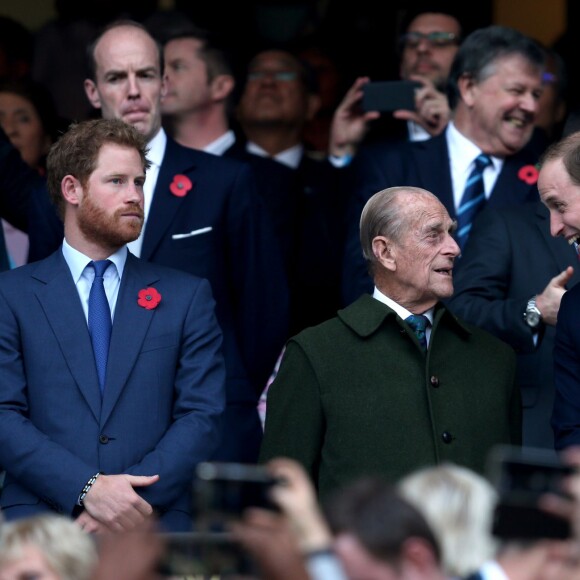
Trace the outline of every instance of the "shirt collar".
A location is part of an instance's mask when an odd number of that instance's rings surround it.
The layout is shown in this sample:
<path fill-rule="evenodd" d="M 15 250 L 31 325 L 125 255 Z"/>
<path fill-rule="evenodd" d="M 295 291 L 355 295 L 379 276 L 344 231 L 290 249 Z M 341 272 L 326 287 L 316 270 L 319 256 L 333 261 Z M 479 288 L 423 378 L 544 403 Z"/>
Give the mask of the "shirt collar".
<path fill-rule="evenodd" d="M 264 157 L 269 157 L 293 169 L 297 169 L 300 164 L 303 155 L 304 149 L 303 145 L 298 144 L 273 156 L 269 155 L 266 151 L 254 142 L 248 141 L 246 147 L 248 152 Z"/>
<path fill-rule="evenodd" d="M 393 300 L 384 294 L 375 286 L 373 294 L 373 298 L 383 303 L 393 310 L 400 318 L 404 320 L 413 314 L 405 308 L 397 303 Z M 433 318 L 434 308 L 430 308 L 430 309 L 422 313 L 421 314 L 427 317 L 431 326 L 433 323 Z"/>
<path fill-rule="evenodd" d="M 167 137 L 165 132 L 162 127 L 155 136 L 151 139 L 147 145 L 148 148 L 147 157 L 151 164 L 155 165 L 159 168 L 161 166 L 167 142 Z"/>
<path fill-rule="evenodd" d="M 497 561 L 493 560 L 487 562 L 483 564 L 479 570 L 481 577 L 485 580 L 510 580 L 506 574 Z"/>
<path fill-rule="evenodd" d="M 77 284 L 85 269 L 92 260 L 90 258 L 74 248 L 69 244 L 66 239 L 63 240 L 62 251 L 65 260 L 71 272 L 75 284 Z M 125 245 L 107 258 L 112 261 L 118 272 L 119 278 L 122 278 L 124 267 L 126 263 L 127 255 L 128 251 Z"/>
<path fill-rule="evenodd" d="M 236 139 L 233 130 L 228 130 L 227 132 L 204 147 L 202 151 L 216 155 L 221 155 L 235 143 Z"/>
<path fill-rule="evenodd" d="M 452 165 L 460 174 L 467 173 L 477 156 L 481 154 L 482 150 L 474 143 L 462 134 L 457 128 L 451 120 L 446 128 L 446 136 L 450 159 Z M 495 156 L 489 156 L 496 171 L 500 171 L 503 164 L 503 159 Z"/>

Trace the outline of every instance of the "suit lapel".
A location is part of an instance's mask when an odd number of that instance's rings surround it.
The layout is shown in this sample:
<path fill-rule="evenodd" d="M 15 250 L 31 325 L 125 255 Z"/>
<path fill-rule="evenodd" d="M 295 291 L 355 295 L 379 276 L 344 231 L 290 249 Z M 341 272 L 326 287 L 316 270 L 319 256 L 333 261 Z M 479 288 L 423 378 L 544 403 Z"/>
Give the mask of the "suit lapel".
<path fill-rule="evenodd" d="M 166 234 L 167 236 L 167 231 L 175 216 L 183 204 L 187 196 L 192 194 L 196 187 L 194 180 L 190 177 L 193 187 L 184 197 L 179 197 L 171 193 L 170 186 L 176 175 L 191 172 L 194 168 L 191 159 L 192 150 L 183 149 L 168 137 L 166 148 L 156 183 L 147 221 L 141 253 L 141 258 L 148 261 Z M 189 154 L 184 156 L 184 151 Z"/>
<path fill-rule="evenodd" d="M 77 290 L 61 250 L 60 249 L 38 265 L 31 276 L 45 284 L 35 292 L 43 309 L 71 373 L 93 414 L 98 422 L 101 410 L 101 399 L 92 346 L 85 317 Z"/>
<path fill-rule="evenodd" d="M 104 425 L 112 411 L 124 387 L 135 364 L 151 322 L 156 311 L 145 309 L 137 304 L 139 290 L 152 286 L 158 281 L 158 276 L 144 273 L 141 262 L 132 255 L 128 254 L 115 311 L 108 361 L 106 382 L 103 397 L 101 420 L 101 424 Z"/>
<path fill-rule="evenodd" d="M 531 185 L 527 183 L 518 176 L 519 170 L 527 165 L 534 165 L 522 158 L 521 154 L 517 154 L 506 157 L 501 171 L 497 179 L 488 201 L 488 207 L 502 207 L 508 205 L 517 205 L 533 200 L 532 190 L 536 188 L 536 199 L 537 197 L 537 190 L 535 185 Z"/>
<path fill-rule="evenodd" d="M 449 156 L 445 132 L 440 135 L 428 140 L 412 144 L 411 149 L 419 180 L 420 186 L 436 195 L 446 208 L 452 218 L 456 217 L 455 207 L 451 180 L 451 176 Z"/>

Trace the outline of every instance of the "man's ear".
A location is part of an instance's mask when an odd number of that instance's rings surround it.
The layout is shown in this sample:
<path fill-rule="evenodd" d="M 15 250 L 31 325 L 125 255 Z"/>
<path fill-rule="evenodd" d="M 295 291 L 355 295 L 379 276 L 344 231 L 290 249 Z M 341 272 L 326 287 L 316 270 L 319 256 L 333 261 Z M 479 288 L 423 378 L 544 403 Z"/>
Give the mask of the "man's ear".
<path fill-rule="evenodd" d="M 83 195 L 83 190 L 80 181 L 75 177 L 71 175 L 66 175 L 61 182 L 61 192 L 65 200 L 68 204 L 76 206 L 79 205 Z"/>
<path fill-rule="evenodd" d="M 468 107 L 472 107 L 475 101 L 475 93 L 478 89 L 478 85 L 474 79 L 471 74 L 464 74 L 459 77 L 457 84 L 458 89 L 461 99 L 466 105 Z"/>
<path fill-rule="evenodd" d="M 97 87 L 94 81 L 90 79 L 85 79 L 84 86 L 85 92 L 89 101 L 94 108 L 99 109 L 101 108 L 101 102 Z"/>
<path fill-rule="evenodd" d="M 235 80 L 233 76 L 224 74 L 220 74 L 213 79 L 211 83 L 211 90 L 213 99 L 217 101 L 221 101 L 227 99 L 234 89 L 235 85 Z"/>
<path fill-rule="evenodd" d="M 372 244 L 373 254 L 378 262 L 386 269 L 392 271 L 396 271 L 396 262 L 394 249 L 393 245 L 389 239 L 383 236 L 377 236 L 373 239 Z"/>
<path fill-rule="evenodd" d="M 427 541 L 422 538 L 414 537 L 410 537 L 402 544 L 400 561 L 403 567 L 409 566 L 416 571 L 420 571 L 419 575 L 415 574 L 416 577 L 432 577 L 440 566 L 433 548 Z M 411 574 L 408 576 L 412 577 L 415 575 Z"/>

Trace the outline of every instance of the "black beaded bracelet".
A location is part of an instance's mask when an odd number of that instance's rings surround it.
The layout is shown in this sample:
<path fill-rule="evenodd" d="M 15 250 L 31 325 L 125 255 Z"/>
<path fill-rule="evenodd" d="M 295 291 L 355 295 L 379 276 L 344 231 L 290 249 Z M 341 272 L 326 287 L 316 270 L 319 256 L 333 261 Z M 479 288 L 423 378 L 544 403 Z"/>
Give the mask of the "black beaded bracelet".
<path fill-rule="evenodd" d="M 92 476 L 85 485 L 82 490 L 80 494 L 78 499 L 77 504 L 82 507 L 83 505 L 83 501 L 90 490 L 91 488 L 94 484 L 101 473 L 102 472 L 98 472 Z"/>

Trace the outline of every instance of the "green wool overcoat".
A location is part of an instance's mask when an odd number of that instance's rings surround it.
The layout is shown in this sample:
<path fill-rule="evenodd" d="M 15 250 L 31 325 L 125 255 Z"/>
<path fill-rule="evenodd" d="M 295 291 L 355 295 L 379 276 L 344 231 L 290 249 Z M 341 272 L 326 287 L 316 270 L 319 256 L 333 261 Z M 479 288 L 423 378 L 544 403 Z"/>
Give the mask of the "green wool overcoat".
<path fill-rule="evenodd" d="M 500 443 L 521 444 L 521 405 L 515 378 L 516 357 L 511 347 L 487 333 L 460 320 L 441 304 L 436 305 L 428 352 L 424 355 L 412 330 L 392 309 L 368 295 L 364 295 L 329 321 L 305 330 L 289 341 L 277 376 L 268 393 L 265 433 L 259 461 L 282 456 L 294 458 L 304 465 L 322 495 L 363 475 L 378 475 L 393 482 L 417 468 L 444 462 L 454 462 L 484 474 L 489 448 Z"/>

